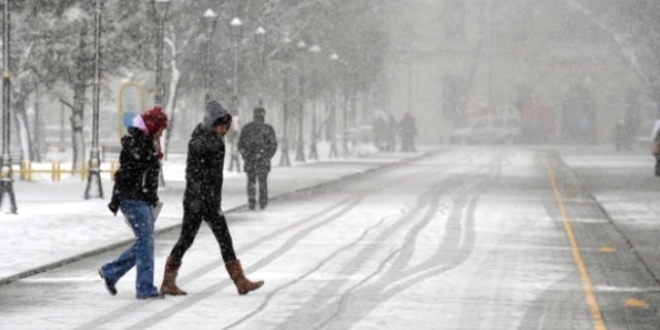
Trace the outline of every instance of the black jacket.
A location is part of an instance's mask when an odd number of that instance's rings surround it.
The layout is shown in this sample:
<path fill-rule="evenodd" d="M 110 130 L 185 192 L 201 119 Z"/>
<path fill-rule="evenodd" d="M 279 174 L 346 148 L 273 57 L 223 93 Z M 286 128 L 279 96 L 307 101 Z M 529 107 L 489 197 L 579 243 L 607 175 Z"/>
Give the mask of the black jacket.
<path fill-rule="evenodd" d="M 249 173 L 254 172 L 268 172 L 271 168 L 271 159 L 276 152 L 278 144 L 275 132 L 272 126 L 264 122 L 264 118 L 256 115 L 254 120 L 243 127 L 240 134 L 238 144 L 238 148 L 244 160 L 244 171 Z"/>
<path fill-rule="evenodd" d="M 134 127 L 128 127 L 128 133 L 121 140 L 121 144 L 122 148 L 119 159 L 120 166 L 118 170 L 115 174 L 115 181 L 111 201 L 108 206 L 111 211 L 116 214 L 121 200 L 141 200 L 155 206 L 159 199 L 157 193 L 159 181 L 160 163 L 155 145 L 152 137 L 146 134 L 139 129 Z"/>
<path fill-rule="evenodd" d="M 198 211 L 215 211 L 220 210 L 222 198 L 223 177 L 223 173 L 225 153 L 225 145 L 222 137 L 216 135 L 213 130 L 213 127 L 218 118 L 230 115 L 227 111 L 219 105 L 218 107 L 211 109 L 207 107 L 204 121 L 195 128 L 191 136 L 188 147 L 186 174 L 186 187 L 184 195 L 184 207 L 191 208 Z"/>

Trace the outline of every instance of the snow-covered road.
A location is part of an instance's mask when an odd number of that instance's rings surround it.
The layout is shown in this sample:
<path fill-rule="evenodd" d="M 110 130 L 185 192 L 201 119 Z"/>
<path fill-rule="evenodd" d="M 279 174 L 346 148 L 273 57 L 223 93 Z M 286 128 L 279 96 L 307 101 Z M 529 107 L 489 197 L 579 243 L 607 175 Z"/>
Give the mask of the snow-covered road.
<path fill-rule="evenodd" d="M 108 296 L 94 270 L 120 252 L 114 250 L 0 287 L 2 328 L 13 329 L 355 329 L 649 329 L 659 324 L 660 288 L 651 270 L 655 267 L 630 248 L 630 243 L 644 244 L 635 238 L 638 230 L 623 231 L 597 200 L 603 198 L 616 199 L 616 189 L 629 186 L 603 188 L 595 184 L 600 171 L 627 173 L 631 166 L 607 167 L 606 155 L 560 154 L 544 149 L 501 147 L 446 148 L 438 154 L 284 197 L 271 203 L 265 212 L 236 211 L 230 214 L 235 246 L 249 278 L 266 280 L 265 287 L 246 296 L 238 296 L 222 265 L 217 244 L 205 226 L 184 260 L 179 282 L 190 295 L 146 302 L 134 300 L 134 272 L 130 272 L 118 285 L 119 295 Z M 176 239 L 178 231 L 161 233 L 156 242 L 156 280 L 161 280 L 163 263 Z M 658 190 L 650 183 L 641 188 L 658 197 Z M 645 182 L 642 171 L 637 171 L 639 180 Z"/>

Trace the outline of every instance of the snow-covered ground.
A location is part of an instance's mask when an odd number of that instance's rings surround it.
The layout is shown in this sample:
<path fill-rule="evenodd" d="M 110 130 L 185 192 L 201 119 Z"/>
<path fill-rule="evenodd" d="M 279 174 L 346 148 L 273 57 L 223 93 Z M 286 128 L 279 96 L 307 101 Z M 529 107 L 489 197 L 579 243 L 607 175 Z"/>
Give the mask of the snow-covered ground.
<path fill-rule="evenodd" d="M 0 214 L 0 232 L 4 233 L 0 244 L 0 284 L 19 276 L 77 258 L 96 251 L 133 240 L 132 233 L 120 216 L 114 217 L 107 207 L 112 184 L 108 174 L 102 174 L 104 199 L 94 198 L 87 200 L 83 198 L 86 185 L 79 175 L 63 175 L 60 182 L 53 182 L 49 174 L 34 175 L 32 182 L 21 181 L 15 174 L 14 188 L 17 201 L 18 214 L 7 213 L 9 201 L 5 199 Z M 270 198 L 368 170 L 404 159 L 417 156 L 422 153 L 391 153 L 385 154 L 371 153 L 362 157 L 327 159 L 327 146 L 320 145 L 319 154 L 322 158 L 318 161 L 294 162 L 295 152 L 290 152 L 292 167 L 274 166 L 269 178 Z M 160 191 L 160 198 L 165 204 L 156 225 L 156 230 L 163 230 L 180 224 L 182 214 L 181 199 L 184 186 L 185 155 L 171 155 L 163 165 L 166 187 Z M 226 165 L 222 205 L 226 212 L 246 204 L 245 185 L 246 179 L 242 172 L 228 171 Z M 35 164 L 33 168 L 49 168 L 51 164 Z M 279 164 L 279 152 L 273 159 L 273 164 Z M 427 152 L 431 148 L 421 148 Z"/>

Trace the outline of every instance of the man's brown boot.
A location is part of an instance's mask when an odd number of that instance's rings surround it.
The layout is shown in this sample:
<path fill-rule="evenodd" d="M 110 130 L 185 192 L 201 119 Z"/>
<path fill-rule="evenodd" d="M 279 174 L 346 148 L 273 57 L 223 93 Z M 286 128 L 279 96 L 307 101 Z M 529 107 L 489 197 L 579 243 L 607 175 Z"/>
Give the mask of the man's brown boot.
<path fill-rule="evenodd" d="M 244 295 L 251 291 L 259 289 L 264 283 L 263 281 L 252 282 L 248 280 L 245 276 L 241 266 L 240 261 L 236 259 L 225 263 L 225 266 L 238 291 L 239 295 Z"/>
<path fill-rule="evenodd" d="M 160 290 L 161 294 L 166 295 L 175 295 L 173 296 L 181 295 L 187 295 L 187 292 L 184 291 L 177 287 L 175 282 L 178 274 L 178 271 L 181 265 L 181 260 L 176 260 L 170 257 L 169 257 L 166 262 L 164 274 L 163 279 Z"/>

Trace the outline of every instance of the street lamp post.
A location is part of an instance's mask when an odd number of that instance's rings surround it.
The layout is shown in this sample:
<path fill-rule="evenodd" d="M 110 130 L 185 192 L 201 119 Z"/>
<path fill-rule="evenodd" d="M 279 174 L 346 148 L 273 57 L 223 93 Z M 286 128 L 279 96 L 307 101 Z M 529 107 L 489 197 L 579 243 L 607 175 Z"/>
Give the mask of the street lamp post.
<path fill-rule="evenodd" d="M 338 62 L 339 58 L 338 54 L 333 52 L 329 58 L 331 61 L 331 67 L 333 79 L 330 100 L 331 101 L 330 110 L 331 111 L 329 121 L 330 128 L 331 134 L 331 146 L 329 154 L 329 158 L 338 158 L 336 135 L 336 115 L 337 99 L 337 71 L 336 66 Z"/>
<path fill-rule="evenodd" d="M 232 101 L 234 116 L 241 114 L 239 110 L 238 89 L 238 68 L 239 42 L 243 25 L 242 21 L 238 17 L 234 17 L 230 23 L 233 39 L 233 86 Z M 231 141 L 231 153 L 230 158 L 229 171 L 234 170 L 234 164 L 236 167 L 236 171 L 240 173 L 240 162 L 237 150 L 237 142 L 240 129 L 240 121 L 235 121 L 232 128 L 232 132 L 230 136 Z"/>
<path fill-rule="evenodd" d="M 158 26 L 157 49 L 156 74 L 154 87 L 155 97 L 155 104 L 163 106 L 164 90 L 162 81 L 163 61 L 164 35 L 164 25 L 169 8 L 170 0 L 154 0 L 153 4 L 157 13 L 159 23 Z M 159 174 L 159 183 L 163 188 L 165 185 L 164 175 L 161 167 Z M 160 140 L 159 142 L 158 141 L 160 147 Z"/>
<path fill-rule="evenodd" d="M 212 77 L 211 61 L 212 43 L 212 35 L 214 31 L 216 22 L 217 14 L 210 8 L 203 13 L 203 18 L 206 23 L 207 27 L 206 36 L 206 49 L 205 64 L 206 68 L 205 73 L 205 96 L 204 101 L 205 104 L 210 100 Z"/>
<path fill-rule="evenodd" d="M 298 133 L 297 144 L 296 161 L 303 162 L 305 161 L 304 148 L 304 139 L 303 135 L 304 121 L 304 108 L 305 104 L 304 91 L 304 82 L 305 84 L 304 74 L 306 43 L 302 40 L 300 40 L 297 45 L 300 57 L 298 70 L 299 76 L 299 92 L 298 94 L 299 98 L 298 111 Z"/>
<path fill-rule="evenodd" d="M 281 148 L 281 153 L 280 166 L 290 166 L 290 161 L 288 153 L 288 117 L 289 97 L 288 92 L 289 88 L 288 73 L 288 57 L 289 49 L 291 41 L 288 37 L 283 38 L 284 47 L 283 45 L 284 58 L 285 66 L 283 72 L 283 130 Z"/>
<path fill-rule="evenodd" d="M 100 91 L 100 56 L 101 20 L 102 0 L 96 0 L 95 16 L 94 57 L 93 99 L 92 144 L 90 154 L 88 178 L 84 198 L 89 200 L 90 196 L 90 190 L 94 180 L 98 188 L 98 197 L 103 199 L 103 192 L 100 175 L 100 164 L 99 139 L 99 123 Z"/>
<path fill-rule="evenodd" d="M 16 214 L 17 209 L 13 187 L 12 169 L 10 152 L 9 148 L 10 144 L 10 79 L 11 75 L 10 68 L 10 35 L 11 31 L 10 18 L 10 0 L 4 0 L 3 16 L 4 20 L 3 29 L 3 62 L 4 66 L 3 75 L 3 91 L 2 126 L 3 130 L 2 143 L 2 156 L 0 159 L 0 207 L 4 199 L 6 193 L 10 201 L 10 212 Z"/>
<path fill-rule="evenodd" d="M 348 156 L 348 142 L 349 136 L 348 132 L 349 114 L 349 102 L 348 93 L 345 88 L 343 88 L 341 94 L 343 96 L 342 101 L 343 101 L 342 112 L 342 155 L 344 158 Z M 343 61 L 341 64 L 345 64 Z M 341 87 L 346 87 L 345 85 Z"/>
<path fill-rule="evenodd" d="M 256 37 L 259 49 L 258 48 L 259 54 L 259 83 L 258 106 L 263 107 L 264 80 L 265 66 L 266 62 L 265 58 L 266 38 L 266 30 L 260 25 L 255 32 L 255 37 Z"/>
<path fill-rule="evenodd" d="M 163 98 L 164 90 L 162 84 L 163 59 L 164 37 L 164 25 L 168 12 L 170 0 L 154 0 L 154 4 L 155 8 L 158 13 L 158 18 L 159 22 L 158 27 L 157 50 L 156 75 L 155 80 L 155 104 L 163 105 Z"/>
<path fill-rule="evenodd" d="M 312 105 L 310 139 L 310 146 L 309 159 L 318 160 L 317 143 L 317 137 L 316 126 L 317 124 L 316 103 L 314 99 L 312 99 Z M 313 65 L 312 78 L 312 97 L 315 98 L 317 93 L 317 76 L 316 65 Z M 321 47 L 316 44 L 309 48 L 309 50 L 314 56 L 314 61 L 317 61 L 316 57 L 321 51 Z"/>

